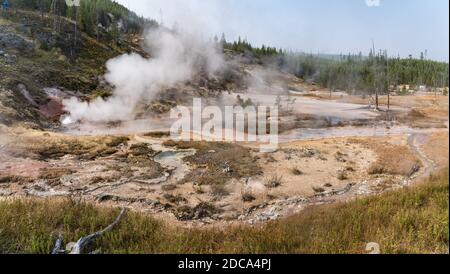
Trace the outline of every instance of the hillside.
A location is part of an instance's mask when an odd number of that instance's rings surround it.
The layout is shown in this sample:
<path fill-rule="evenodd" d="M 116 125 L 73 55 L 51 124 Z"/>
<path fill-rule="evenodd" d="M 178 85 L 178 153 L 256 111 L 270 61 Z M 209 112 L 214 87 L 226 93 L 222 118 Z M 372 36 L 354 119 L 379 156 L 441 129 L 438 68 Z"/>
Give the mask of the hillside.
<path fill-rule="evenodd" d="M 64 17 L 79 22 L 81 30 L 93 36 L 99 37 L 104 40 L 113 40 L 117 38 L 116 36 L 123 34 L 140 34 L 145 27 L 158 25 L 154 20 L 146 19 L 137 15 L 115 1 L 107 0 L 80 0 L 80 8 L 69 7 L 64 0 L 41 0 L 37 1 L 21 0 L 11 1 L 11 8 L 32 11 L 37 11 L 42 14 L 49 13 L 58 17 L 54 21 L 54 27 L 59 28 L 60 17 Z"/>
<path fill-rule="evenodd" d="M 13 7 L 18 8 L 2 14 L 0 21 L 0 66 L 5 67 L 0 72 L 0 87 L 3 91 L 0 95 L 0 122 L 10 125 L 16 122 L 27 123 L 33 127 L 56 127 L 63 111 L 59 100 L 74 96 L 86 102 L 97 97 L 108 98 L 114 89 L 104 79 L 107 61 L 124 53 L 136 53 L 147 58 L 152 57 L 152 52 L 144 43 L 143 32 L 159 27 L 155 21 L 142 18 L 118 4 L 108 0 L 82 1 L 79 12 L 75 14 L 73 8 L 68 8 L 62 0 L 56 1 L 15 1 Z M 201 70 L 182 85 L 168 87 L 154 100 L 143 103 L 141 107 L 144 113 L 164 113 L 177 104 L 186 103 L 193 97 L 215 97 L 221 91 L 238 92 L 245 91 L 256 82 L 260 82 L 258 88 L 272 85 L 273 78 L 279 78 L 277 86 L 285 92 L 292 90 L 316 89 L 315 84 L 333 91 L 343 90 L 351 94 L 365 95 L 376 93 L 382 95 L 393 91 L 401 84 L 410 83 L 411 87 L 424 85 L 429 89 L 448 94 L 448 64 L 428 60 L 387 58 L 384 52 L 364 58 L 360 55 L 350 55 L 332 59 L 325 57 L 288 52 L 268 46 L 255 47 L 244 39 L 229 43 L 223 34 L 222 39 L 214 38 L 215 43 L 223 49 L 223 57 L 226 61 L 221 72 L 213 77 Z M 58 96 L 48 90 L 57 88 Z M 305 81 L 312 85 L 297 85 Z"/>
<path fill-rule="evenodd" d="M 0 72 L 1 101 L 2 122 L 9 124 L 15 121 L 30 122 L 37 124 L 44 121 L 38 112 L 39 108 L 32 105 L 42 106 L 49 102 L 49 97 L 43 90 L 44 88 L 59 87 L 69 90 L 76 91 L 82 94 L 89 94 L 102 86 L 99 78 L 104 72 L 104 64 L 107 60 L 124 52 L 127 47 L 122 47 L 111 44 L 104 44 L 83 33 L 78 36 L 76 49 L 73 38 L 73 22 L 63 19 L 59 23 L 60 31 L 53 31 L 53 16 L 47 14 L 41 18 L 40 13 L 17 10 L 0 18 L 0 43 L 1 47 L 0 64 L 3 68 Z"/>
<path fill-rule="evenodd" d="M 82 27 L 74 41 L 74 30 L 75 22 L 68 17 L 62 17 L 49 13 L 41 13 L 37 11 L 15 10 L 8 13 L 4 13 L 0 19 L 0 65 L 2 69 L 0 73 L 0 122 L 9 125 L 16 123 L 25 123 L 33 127 L 48 127 L 56 126 L 62 113 L 61 98 L 75 96 L 83 100 L 89 100 L 100 96 L 105 98 L 111 95 L 112 87 L 104 80 L 105 64 L 110 59 L 126 53 L 136 53 L 147 58 L 152 53 L 143 49 L 143 42 L 139 32 L 143 30 L 143 25 L 131 32 L 123 30 L 116 39 L 111 39 L 110 35 L 113 30 L 102 29 L 100 35 L 91 32 L 88 28 Z M 188 94 L 200 96 L 211 96 L 231 85 L 240 85 L 241 79 L 238 66 L 230 65 L 219 77 L 211 79 L 208 75 L 199 74 L 183 86 L 179 87 L 177 93 L 172 89 L 168 90 L 153 102 L 146 102 L 152 112 L 165 112 L 181 100 L 188 100 L 180 94 Z M 145 20 L 145 29 L 152 28 L 156 25 Z M 58 88 L 57 96 L 48 90 Z"/>

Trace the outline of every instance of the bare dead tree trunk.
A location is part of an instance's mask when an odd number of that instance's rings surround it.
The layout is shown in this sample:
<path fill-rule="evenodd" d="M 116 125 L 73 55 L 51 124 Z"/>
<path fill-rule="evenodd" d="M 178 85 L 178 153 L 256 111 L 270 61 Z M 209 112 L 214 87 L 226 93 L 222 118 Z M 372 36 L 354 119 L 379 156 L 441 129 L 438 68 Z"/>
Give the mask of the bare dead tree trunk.
<path fill-rule="evenodd" d="M 388 96 L 387 94 L 388 98 L 388 112 L 390 109 L 390 90 L 388 90 Z"/>
<path fill-rule="evenodd" d="M 82 253 L 87 245 L 104 234 L 112 230 L 120 221 L 124 215 L 127 209 L 123 208 L 118 216 L 114 222 L 109 225 L 109 226 L 102 230 L 94 233 L 85 237 L 80 238 L 75 245 L 70 253 L 71 254 L 82 254 Z"/>
<path fill-rule="evenodd" d="M 58 254 L 62 254 L 64 253 L 63 246 L 62 247 L 63 243 L 63 238 L 61 234 L 60 234 L 57 239 L 54 247 L 51 254 L 54 255 Z"/>
<path fill-rule="evenodd" d="M 379 110 L 379 95 L 378 88 L 376 88 L 376 98 L 375 99 L 376 103 L 375 101 L 376 109 L 377 110 Z"/>
<path fill-rule="evenodd" d="M 39 7 L 41 18 L 42 20 L 44 16 L 44 14 L 43 5 L 42 0 L 39 0 Z"/>
<path fill-rule="evenodd" d="M 108 226 L 102 230 L 99 231 L 87 236 L 80 238 L 75 244 L 69 253 L 70 254 L 83 254 L 87 245 L 94 241 L 98 238 L 102 236 L 104 234 L 110 231 L 116 226 L 117 226 L 125 214 L 127 209 L 123 208 L 116 219 Z M 62 249 L 63 239 L 61 235 L 60 235 L 56 241 L 55 246 L 52 252 L 52 254 L 61 254 L 65 253 Z"/>
<path fill-rule="evenodd" d="M 388 107 L 388 113 L 390 110 L 390 95 L 391 89 L 390 85 L 391 83 L 389 75 L 389 56 L 387 52 L 387 50 L 385 55 L 386 61 L 386 71 L 387 87 L 387 91 Z"/>
<path fill-rule="evenodd" d="M 56 12 L 57 5 L 56 0 L 53 0 L 51 4 L 51 9 L 53 16 L 53 30 L 56 31 L 57 29 L 57 16 L 56 18 L 57 14 L 57 10 Z"/>
<path fill-rule="evenodd" d="M 75 23 L 74 40 L 74 49 L 76 52 L 77 42 L 77 36 L 78 20 L 78 7 L 75 7 Z"/>
<path fill-rule="evenodd" d="M 96 7 L 96 40 L 99 41 L 99 17 L 98 10 Z"/>

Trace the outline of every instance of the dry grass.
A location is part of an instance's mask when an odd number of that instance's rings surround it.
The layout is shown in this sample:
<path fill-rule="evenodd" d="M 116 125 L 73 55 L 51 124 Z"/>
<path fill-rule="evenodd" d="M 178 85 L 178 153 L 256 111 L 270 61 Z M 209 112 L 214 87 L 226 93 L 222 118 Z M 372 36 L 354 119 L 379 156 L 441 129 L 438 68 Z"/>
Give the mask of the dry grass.
<path fill-rule="evenodd" d="M 421 167 L 422 165 L 419 159 L 412 153 L 408 147 L 399 145 L 394 145 L 387 142 L 379 142 L 371 140 L 354 139 L 350 139 L 349 142 L 354 143 L 360 144 L 371 149 L 376 153 L 377 157 L 376 161 L 370 165 L 368 169 L 368 173 L 373 175 L 378 174 L 384 174 L 408 176 L 410 175 L 415 166 Z"/>
<path fill-rule="evenodd" d="M 215 214 L 219 214 L 223 211 L 217 208 L 213 205 L 209 203 L 203 202 L 202 202 L 195 206 L 196 207 L 192 207 L 186 206 L 178 207 L 175 213 L 176 217 L 180 220 L 185 221 L 190 220 L 194 220 L 213 217 Z"/>
<path fill-rule="evenodd" d="M 282 185 L 283 183 L 283 178 L 282 176 L 274 175 L 266 180 L 265 185 L 268 188 L 276 188 Z"/>
<path fill-rule="evenodd" d="M 295 168 L 292 170 L 292 174 L 298 176 L 304 175 L 304 172 L 297 168 Z"/>
<path fill-rule="evenodd" d="M 212 185 L 211 186 L 211 195 L 216 198 L 222 198 L 227 196 L 230 195 L 230 192 L 227 190 L 225 185 L 223 184 L 214 184 Z"/>
<path fill-rule="evenodd" d="M 243 193 L 241 198 L 243 202 L 252 202 L 257 199 L 256 198 L 251 192 L 245 192 Z"/>
<path fill-rule="evenodd" d="M 369 167 L 368 174 L 382 174 L 401 175 L 408 176 L 413 168 L 416 166 L 421 166 L 420 161 L 412 154 L 408 148 L 400 146 L 388 145 L 386 144 L 385 146 L 381 146 L 376 150 L 377 156 L 377 161 Z"/>
<path fill-rule="evenodd" d="M 177 205 L 181 203 L 186 203 L 187 201 L 187 199 L 180 195 L 164 194 L 163 197 L 170 203 Z"/>
<path fill-rule="evenodd" d="M 109 137 L 101 137 L 69 138 L 70 137 L 63 138 L 52 138 L 44 141 L 36 140 L 32 140 L 33 146 L 29 148 L 31 152 L 37 155 L 41 160 L 58 159 L 66 155 L 74 155 L 84 160 L 92 160 L 101 157 L 109 156 L 118 152 L 117 147 L 121 144 L 126 143 L 129 139 L 126 137 L 116 137 L 113 136 Z"/>
<path fill-rule="evenodd" d="M 432 134 L 423 146 L 423 150 L 427 157 L 434 161 L 438 166 L 443 166 L 448 165 L 449 159 L 449 132 L 441 132 L 439 133 Z"/>
<path fill-rule="evenodd" d="M 30 178 L 25 177 L 21 176 L 13 175 L 4 175 L 0 173 L 0 185 L 3 184 L 20 183 L 24 183 L 31 182 L 34 181 Z"/>
<path fill-rule="evenodd" d="M 343 181 L 348 179 L 348 176 L 346 172 L 344 171 L 339 171 L 337 176 L 338 180 Z"/>
<path fill-rule="evenodd" d="M 259 167 L 255 158 L 252 154 L 250 149 L 235 144 L 225 143 L 203 142 L 182 142 L 166 141 L 163 145 L 176 147 L 179 149 L 196 149 L 196 154 L 183 159 L 198 168 L 192 171 L 186 178 L 198 185 L 205 185 L 224 184 L 229 180 L 233 178 L 246 178 L 261 174 L 261 168 Z"/>
<path fill-rule="evenodd" d="M 320 187 L 312 187 L 313 191 L 316 193 L 321 193 L 325 192 L 325 189 Z"/>
<path fill-rule="evenodd" d="M 168 185 L 164 185 L 160 188 L 164 191 L 172 191 L 176 189 L 177 189 L 177 185 L 173 184 L 166 184 Z"/>
<path fill-rule="evenodd" d="M 168 132 L 162 131 L 157 131 L 153 132 L 149 132 L 143 135 L 147 137 L 157 138 L 161 138 L 168 137 L 170 136 L 170 132 L 166 131 Z"/>
<path fill-rule="evenodd" d="M 380 244 L 382 253 L 449 253 L 449 195 L 448 168 L 446 170 L 415 187 L 341 204 L 312 207 L 297 215 L 262 226 L 252 227 L 245 226 L 216 229 L 194 229 L 174 228 L 145 215 L 129 212 L 117 228 L 97 241 L 95 248 L 101 247 L 102 251 L 108 253 L 363 253 L 367 242 L 376 242 Z M 0 202 L 0 253 L 49 253 L 53 247 L 56 235 L 61 231 L 66 241 L 75 241 L 80 237 L 103 228 L 114 220 L 118 213 L 118 209 L 97 208 L 92 205 L 68 200 L 29 200 L 17 199 Z M 207 204 L 200 204 L 194 208 L 184 207 L 180 209 L 180 218 L 193 218 L 218 213 L 217 209 Z"/>
<path fill-rule="evenodd" d="M 51 186 L 55 186 L 60 184 L 61 178 L 61 177 L 75 173 L 74 172 L 74 171 L 69 169 L 63 168 L 45 168 L 40 171 L 40 174 L 39 179 L 41 179 L 46 180 L 47 184 Z"/>
<path fill-rule="evenodd" d="M 410 125 L 411 127 L 418 128 L 446 128 L 446 126 L 443 119 L 439 119 L 429 116 L 423 111 L 419 109 L 412 109 L 412 110 L 405 114 L 400 116 L 398 119 L 401 122 Z"/>

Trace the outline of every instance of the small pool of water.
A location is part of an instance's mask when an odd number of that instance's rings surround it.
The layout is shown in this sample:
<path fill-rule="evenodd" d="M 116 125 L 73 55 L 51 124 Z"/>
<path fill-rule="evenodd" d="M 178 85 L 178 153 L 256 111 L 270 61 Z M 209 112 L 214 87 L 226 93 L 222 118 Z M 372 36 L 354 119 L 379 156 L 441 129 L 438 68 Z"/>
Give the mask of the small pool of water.
<path fill-rule="evenodd" d="M 164 151 L 155 156 L 154 160 L 159 163 L 165 168 L 171 171 L 171 175 L 168 181 L 177 182 L 183 179 L 187 174 L 190 170 L 190 167 L 183 160 L 183 158 L 194 155 L 196 152 L 193 148 L 188 150 L 170 150 Z"/>

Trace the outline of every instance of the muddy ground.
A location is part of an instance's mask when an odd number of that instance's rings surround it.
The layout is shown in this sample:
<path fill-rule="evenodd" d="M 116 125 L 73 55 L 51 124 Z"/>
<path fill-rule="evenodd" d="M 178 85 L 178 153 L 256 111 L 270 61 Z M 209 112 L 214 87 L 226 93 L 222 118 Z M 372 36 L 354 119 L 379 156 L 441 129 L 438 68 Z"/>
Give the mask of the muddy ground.
<path fill-rule="evenodd" d="M 10 198 L 27 196 L 44 198 L 51 197 L 70 197 L 74 199 L 82 199 L 106 206 L 124 206 L 162 218 L 167 221 L 186 226 L 211 225 L 241 222 L 252 224 L 276 219 L 298 212 L 311 205 L 337 202 L 408 186 L 420 178 L 448 165 L 448 130 L 441 127 L 429 128 L 419 128 L 403 125 L 404 130 L 379 133 L 365 132 L 367 125 L 353 132 L 351 126 L 333 125 L 322 129 L 321 135 L 312 133 L 303 137 L 287 132 L 278 151 L 271 153 L 261 153 L 256 144 L 241 144 L 198 142 L 172 142 L 165 132 L 158 132 L 102 136 L 77 136 L 61 133 L 2 126 L 0 145 L 0 195 L 4 198 Z M 431 113 L 437 113 L 432 119 L 444 119 L 441 113 L 445 112 L 445 103 Z M 413 109 L 421 113 L 430 113 L 430 106 L 426 104 Z M 354 113 L 355 117 L 368 111 L 357 108 Z M 412 117 L 421 120 L 429 118 L 428 114 Z M 409 115 L 412 108 L 403 110 L 404 115 Z"/>

